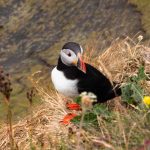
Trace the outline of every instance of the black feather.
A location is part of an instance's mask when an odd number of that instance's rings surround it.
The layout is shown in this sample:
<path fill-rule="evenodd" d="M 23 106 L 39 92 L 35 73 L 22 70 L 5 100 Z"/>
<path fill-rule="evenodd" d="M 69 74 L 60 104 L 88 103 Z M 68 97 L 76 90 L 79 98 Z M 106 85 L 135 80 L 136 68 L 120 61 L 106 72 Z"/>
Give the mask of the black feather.
<path fill-rule="evenodd" d="M 80 93 L 85 91 L 88 92 L 93 92 L 97 97 L 99 103 L 106 102 L 106 101 L 111 99 L 117 96 L 121 95 L 121 90 L 119 86 L 118 85 L 115 89 L 114 87 L 116 84 L 115 82 L 113 87 L 111 84 L 111 83 L 107 77 L 102 74 L 102 73 L 92 66 L 88 64 L 85 64 L 87 69 L 86 74 L 81 71 L 75 66 L 66 66 L 66 65 L 62 63 L 61 59 L 59 57 L 57 68 L 58 70 L 63 71 L 64 74 L 66 78 L 73 80 L 74 79 L 78 79 L 79 81 L 77 85 L 78 91 Z"/>

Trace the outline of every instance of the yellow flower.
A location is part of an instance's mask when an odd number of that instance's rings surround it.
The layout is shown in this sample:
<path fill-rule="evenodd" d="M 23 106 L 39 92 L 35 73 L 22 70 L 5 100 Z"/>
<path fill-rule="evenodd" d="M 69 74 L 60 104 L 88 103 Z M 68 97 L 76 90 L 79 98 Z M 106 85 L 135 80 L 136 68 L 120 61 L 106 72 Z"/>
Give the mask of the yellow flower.
<path fill-rule="evenodd" d="M 150 107 L 150 96 L 144 96 L 143 101 L 146 106 Z"/>

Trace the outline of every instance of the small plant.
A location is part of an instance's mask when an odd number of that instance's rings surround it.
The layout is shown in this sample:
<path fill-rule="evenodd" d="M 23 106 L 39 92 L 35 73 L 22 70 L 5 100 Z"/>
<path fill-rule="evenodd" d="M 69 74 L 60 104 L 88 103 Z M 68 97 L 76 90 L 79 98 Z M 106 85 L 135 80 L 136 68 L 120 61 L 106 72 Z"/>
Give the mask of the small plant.
<path fill-rule="evenodd" d="M 9 132 L 10 145 L 12 150 L 14 149 L 14 141 L 13 136 L 12 121 L 12 113 L 10 103 L 10 96 L 12 91 L 10 78 L 8 73 L 5 73 L 2 66 L 1 68 L 0 66 L 0 92 L 3 94 L 5 102 L 7 105 L 8 110 L 7 108 L 8 113 L 7 111 L 7 116 L 9 127 L 8 134 Z"/>
<path fill-rule="evenodd" d="M 99 116 L 104 119 L 108 121 L 109 121 L 111 117 L 111 113 L 108 109 L 108 107 L 104 104 L 95 104 L 92 108 L 92 109 L 85 112 L 84 117 L 82 124 L 82 126 L 86 128 L 86 127 L 91 126 L 96 126 L 94 127 L 98 126 L 98 116 Z M 74 124 L 79 125 L 79 124 L 81 120 L 81 115 L 78 115 L 80 116 L 76 116 L 73 120 L 71 120 Z"/>
<path fill-rule="evenodd" d="M 98 127 L 98 116 L 100 116 L 106 119 L 108 119 L 110 117 L 110 113 L 107 108 L 106 105 L 102 104 L 97 104 L 93 105 L 93 103 L 97 101 L 96 98 L 96 96 L 92 93 L 83 92 L 80 96 L 75 99 L 75 101 L 76 103 L 81 105 L 81 115 L 74 117 L 75 118 L 70 121 L 73 123 L 77 126 L 79 126 L 79 131 L 77 135 L 77 144 L 76 149 L 80 149 L 80 145 L 82 140 L 81 141 L 82 129 L 90 126 L 91 127 Z"/>
<path fill-rule="evenodd" d="M 26 96 L 30 104 L 31 107 L 33 104 L 33 97 L 35 97 L 35 92 L 36 92 L 35 88 L 31 88 L 28 92 L 27 90 Z"/>
<path fill-rule="evenodd" d="M 82 126 L 87 127 L 85 126 L 93 125 L 91 126 L 95 125 L 94 126 L 96 125 L 97 127 L 98 123 L 97 117 L 100 115 L 104 118 L 107 119 L 110 117 L 110 113 L 107 106 L 104 104 L 98 104 L 92 105 L 92 103 L 96 101 L 96 96 L 90 93 L 82 93 L 80 96 L 75 99 L 75 102 L 81 105 L 82 109 L 82 114 L 78 116 L 77 116 L 72 120 L 71 120 L 75 125 L 80 124 L 81 120 L 82 122 Z"/>
<path fill-rule="evenodd" d="M 7 103 L 9 103 L 10 99 L 10 95 L 12 91 L 11 84 L 9 76 L 9 74 L 4 72 L 2 67 L 0 67 L 0 91 L 4 96 Z"/>
<path fill-rule="evenodd" d="M 26 95 L 28 102 L 29 100 L 30 108 L 30 118 L 31 116 L 30 121 L 32 120 L 33 110 L 32 108 L 33 104 L 33 98 L 35 97 L 35 93 L 36 91 L 34 87 L 33 87 L 27 91 Z M 33 139 L 32 141 L 33 135 L 33 128 L 29 126 L 29 131 L 30 141 L 29 139 L 30 143 L 30 148 L 31 150 L 35 150 L 36 148 L 33 143 Z"/>
<path fill-rule="evenodd" d="M 141 66 L 138 71 L 137 75 L 133 76 L 129 78 L 128 79 L 126 84 L 122 86 L 122 99 L 123 101 L 129 103 L 127 104 L 132 104 L 137 106 L 138 105 L 141 103 L 145 94 L 145 92 L 142 86 L 142 84 L 147 78 L 147 77 L 144 71 L 144 67 L 142 66 Z"/>

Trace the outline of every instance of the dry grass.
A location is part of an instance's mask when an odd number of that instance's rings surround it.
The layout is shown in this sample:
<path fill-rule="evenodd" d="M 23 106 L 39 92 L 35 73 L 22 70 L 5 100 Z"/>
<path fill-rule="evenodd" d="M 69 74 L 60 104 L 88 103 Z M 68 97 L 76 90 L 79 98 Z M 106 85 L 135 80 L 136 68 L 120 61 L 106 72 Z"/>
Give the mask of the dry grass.
<path fill-rule="evenodd" d="M 99 115 L 98 118 L 99 127 L 95 128 L 82 129 L 79 136 L 79 132 L 78 128 L 72 124 L 68 126 L 61 125 L 60 120 L 69 112 L 66 108 L 64 98 L 60 95 L 44 86 L 40 79 L 40 72 L 36 72 L 31 78 L 32 84 L 36 88 L 38 95 L 44 103 L 36 109 L 31 111 L 31 115 L 25 118 L 13 126 L 13 134 L 16 145 L 16 149 L 25 149 L 23 150 L 32 149 L 75 149 L 78 141 L 77 137 L 79 137 L 81 141 L 80 145 L 80 149 L 93 149 L 91 148 L 100 149 L 110 149 L 114 150 L 133 149 L 141 144 L 145 140 L 150 136 L 150 131 L 148 125 L 147 114 L 140 113 L 133 109 L 129 109 L 124 106 L 116 99 L 116 103 L 111 107 L 112 111 L 112 119 L 109 123 Z M 150 48 L 144 46 L 139 43 L 134 43 L 133 40 L 127 37 L 127 38 L 121 41 L 117 40 L 103 53 L 99 56 L 97 56 L 91 60 L 93 53 L 87 51 L 84 57 L 85 61 L 91 63 L 105 73 L 111 80 L 119 82 L 125 82 L 127 77 L 137 73 L 138 67 L 142 64 L 144 65 L 147 72 L 149 71 L 150 61 Z M 0 132 L 0 149 L 9 149 L 9 138 L 7 132 L 7 125 L 2 125 Z M 149 89 L 150 84 L 148 82 L 145 86 L 146 89 Z"/>
<path fill-rule="evenodd" d="M 57 143 L 60 140 L 58 140 L 62 136 L 67 132 L 67 128 L 62 127 L 59 122 L 67 112 L 65 106 L 65 105 L 61 97 L 61 96 L 54 92 L 45 92 L 43 88 L 41 87 L 37 87 L 37 83 L 33 83 L 37 89 L 39 95 L 44 102 L 42 106 L 39 106 L 37 110 L 33 111 L 31 111 L 31 116 L 28 117 L 22 120 L 15 125 L 13 126 L 14 136 L 15 142 L 17 143 L 17 147 L 19 147 L 19 149 L 28 149 L 31 147 L 31 143 L 39 148 L 41 144 L 42 146 L 42 141 L 44 141 L 44 147 L 52 143 L 50 139 L 54 139 L 52 141 Z M 1 149 L 7 149 L 9 146 L 9 137 L 7 137 L 7 125 L 0 131 L 1 135 L 0 140 L 3 141 L 0 145 Z M 55 141 L 55 137 L 57 140 Z"/>
<path fill-rule="evenodd" d="M 118 40 L 114 41 L 110 47 L 103 53 L 99 56 L 96 56 L 93 62 L 92 52 L 88 53 L 85 54 L 85 60 L 89 63 L 91 63 L 96 67 L 103 71 L 103 72 L 110 75 L 107 76 L 112 76 L 112 79 L 115 81 L 119 81 L 119 82 L 123 81 L 123 78 L 127 76 L 130 76 L 137 73 L 137 71 L 140 65 L 145 64 L 146 73 L 147 72 L 149 72 L 150 64 L 150 48 L 140 44 L 140 42 L 136 43 L 130 38 L 128 36 L 126 39 L 122 40 Z M 107 70 L 106 72 L 104 71 Z"/>

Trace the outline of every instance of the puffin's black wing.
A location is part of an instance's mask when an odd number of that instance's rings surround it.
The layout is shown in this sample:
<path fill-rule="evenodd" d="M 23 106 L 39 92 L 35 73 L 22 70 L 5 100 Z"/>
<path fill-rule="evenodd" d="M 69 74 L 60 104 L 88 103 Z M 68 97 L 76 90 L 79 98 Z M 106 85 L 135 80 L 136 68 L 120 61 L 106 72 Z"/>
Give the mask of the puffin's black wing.
<path fill-rule="evenodd" d="M 78 85 L 78 89 L 79 93 L 86 91 L 88 92 L 92 92 L 97 96 L 98 102 L 104 102 L 115 97 L 116 97 L 116 95 L 113 89 L 113 87 L 110 82 L 108 78 L 103 75 L 102 73 L 92 66 L 88 64 L 86 64 L 86 67 L 87 71 L 85 75 L 84 76 L 82 75 L 79 80 Z M 118 88 L 116 92 L 119 96 L 121 94 L 121 90 Z"/>

